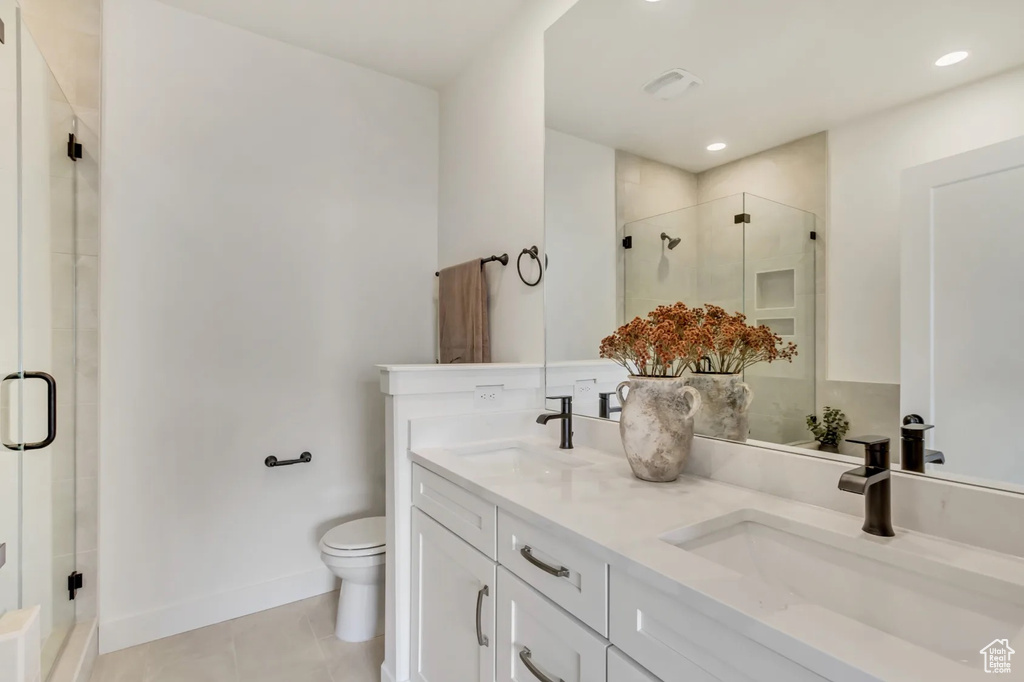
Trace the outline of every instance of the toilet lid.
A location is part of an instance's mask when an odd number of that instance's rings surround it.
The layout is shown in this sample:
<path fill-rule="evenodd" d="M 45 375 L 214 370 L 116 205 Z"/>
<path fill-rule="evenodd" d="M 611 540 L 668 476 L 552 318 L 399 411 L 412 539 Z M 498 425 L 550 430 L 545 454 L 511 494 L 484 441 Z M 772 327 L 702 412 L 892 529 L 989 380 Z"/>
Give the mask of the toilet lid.
<path fill-rule="evenodd" d="M 339 550 L 360 550 L 378 547 L 383 547 L 386 543 L 386 532 L 385 517 L 369 517 L 355 520 L 336 526 L 325 534 L 322 541 L 324 546 Z"/>

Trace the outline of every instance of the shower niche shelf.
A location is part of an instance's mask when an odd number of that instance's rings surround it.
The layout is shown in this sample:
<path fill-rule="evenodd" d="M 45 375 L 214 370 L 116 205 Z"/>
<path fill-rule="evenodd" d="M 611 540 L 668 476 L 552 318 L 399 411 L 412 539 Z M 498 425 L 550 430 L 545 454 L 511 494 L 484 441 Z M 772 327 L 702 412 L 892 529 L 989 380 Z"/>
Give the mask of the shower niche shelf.
<path fill-rule="evenodd" d="M 795 307 L 795 269 L 784 269 L 756 273 L 756 308 L 761 309 L 770 309 L 791 308 Z"/>
<path fill-rule="evenodd" d="M 757 325 L 763 325 L 769 327 L 773 333 L 777 334 L 782 337 L 795 336 L 795 318 L 764 318 L 755 320 Z"/>

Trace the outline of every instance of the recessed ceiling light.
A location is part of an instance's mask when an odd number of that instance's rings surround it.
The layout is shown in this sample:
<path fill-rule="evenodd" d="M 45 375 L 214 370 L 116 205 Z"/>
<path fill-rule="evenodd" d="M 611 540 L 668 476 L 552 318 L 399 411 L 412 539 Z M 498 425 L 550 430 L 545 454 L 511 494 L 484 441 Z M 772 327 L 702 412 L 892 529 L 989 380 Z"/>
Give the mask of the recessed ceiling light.
<path fill-rule="evenodd" d="M 940 57 L 935 63 L 936 66 L 949 66 L 960 62 L 966 59 L 970 54 L 966 51 L 955 51 Z"/>
<path fill-rule="evenodd" d="M 658 2 L 661 0 L 645 0 L 648 2 Z"/>
<path fill-rule="evenodd" d="M 716 151 L 720 151 L 726 148 L 726 144 L 721 142 L 717 142 L 707 146 L 706 149 L 713 152 Z"/>

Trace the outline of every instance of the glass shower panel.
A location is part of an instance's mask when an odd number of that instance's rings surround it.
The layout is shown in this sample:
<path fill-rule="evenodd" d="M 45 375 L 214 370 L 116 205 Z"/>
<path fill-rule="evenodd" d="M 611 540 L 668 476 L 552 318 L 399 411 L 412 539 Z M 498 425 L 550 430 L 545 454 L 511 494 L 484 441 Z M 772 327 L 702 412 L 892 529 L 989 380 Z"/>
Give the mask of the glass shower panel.
<path fill-rule="evenodd" d="M 744 378 L 753 390 L 754 398 L 750 410 L 750 437 L 757 440 L 793 444 L 810 440 L 805 421 L 806 416 L 816 412 L 815 379 L 816 344 L 816 283 L 815 240 L 811 237 L 816 228 L 815 214 L 750 194 L 745 194 L 744 212 L 750 216 L 744 235 L 746 312 L 749 323 L 769 325 L 786 342 L 794 342 L 798 348 L 798 356 L 791 362 L 755 365 L 747 370 Z"/>
<path fill-rule="evenodd" d="M 736 218 L 744 213 L 743 195 L 739 194 L 696 205 L 698 229 L 698 290 L 694 305 L 714 304 L 721 307 L 730 313 L 744 312 L 744 224 Z"/>
<path fill-rule="evenodd" d="M 6 45 L 0 45 L 0 379 L 18 370 L 19 364 L 18 341 L 18 188 L 18 162 L 16 16 L 4 7 L 0 14 L 6 25 Z M 20 608 L 20 473 L 21 456 L 18 448 L 0 447 L 0 544 L 5 545 L 6 564 L 0 567 L 0 614 Z M 18 382 L 5 380 L 0 386 L 0 440 L 6 445 L 21 442 L 16 411 L 19 395 Z"/>
<path fill-rule="evenodd" d="M 743 225 L 735 223 L 735 215 L 742 213 L 743 205 L 741 194 L 625 224 L 624 235 L 631 240 L 631 247 L 625 250 L 624 285 L 624 319 L 628 321 L 638 316 L 644 316 L 657 306 L 679 302 L 694 306 L 710 303 L 726 307 L 730 312 L 743 310 Z"/>
<path fill-rule="evenodd" d="M 20 492 L 17 529 L 9 531 L 9 504 L 0 508 L 0 530 L 16 538 L 8 553 L 8 566 L 0 569 L 0 590 L 6 609 L 40 605 L 44 679 L 55 661 L 75 621 L 74 602 L 68 598 L 68 577 L 75 568 L 75 268 L 76 164 L 69 156 L 69 135 L 74 132 L 75 120 L 70 104 L 58 86 L 39 49 L 19 15 L 16 36 L 20 67 L 14 116 L 16 172 L 14 221 L 4 211 L 0 240 L 14 243 L 3 255 L 0 300 L 3 376 L 14 375 L 4 385 L 4 462 L 0 464 L 0 487 L 9 487 L 12 474 Z M 9 583 L 17 584 L 17 599 L 10 598 Z M 10 121 L 0 121 L 6 140 Z M 13 357 L 8 347 L 13 338 L 15 351 Z"/>

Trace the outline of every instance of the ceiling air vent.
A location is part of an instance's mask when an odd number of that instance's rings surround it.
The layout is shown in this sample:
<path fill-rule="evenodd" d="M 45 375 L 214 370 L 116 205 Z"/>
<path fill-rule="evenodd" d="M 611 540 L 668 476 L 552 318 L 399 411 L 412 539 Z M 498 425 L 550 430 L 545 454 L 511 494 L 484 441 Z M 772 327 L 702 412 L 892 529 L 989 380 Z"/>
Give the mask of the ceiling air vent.
<path fill-rule="evenodd" d="M 692 73 L 682 69 L 672 69 L 658 76 L 649 82 L 643 87 L 644 91 L 660 100 L 668 100 L 678 97 L 690 88 L 701 85 L 703 81 Z"/>

